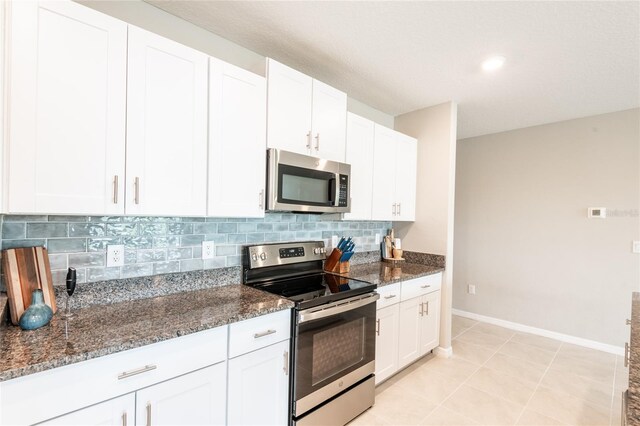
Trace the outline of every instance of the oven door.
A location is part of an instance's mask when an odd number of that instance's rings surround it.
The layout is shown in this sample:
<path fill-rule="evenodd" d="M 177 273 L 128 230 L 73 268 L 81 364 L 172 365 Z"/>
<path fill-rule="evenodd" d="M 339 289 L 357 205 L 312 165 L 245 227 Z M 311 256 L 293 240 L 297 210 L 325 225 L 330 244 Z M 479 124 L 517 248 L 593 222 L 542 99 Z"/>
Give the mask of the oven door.
<path fill-rule="evenodd" d="M 293 413 L 296 418 L 372 374 L 375 369 L 375 344 L 376 300 L 380 297 L 376 292 L 358 296 L 298 312 L 295 342 L 295 367 L 293 397 L 294 401 Z"/>

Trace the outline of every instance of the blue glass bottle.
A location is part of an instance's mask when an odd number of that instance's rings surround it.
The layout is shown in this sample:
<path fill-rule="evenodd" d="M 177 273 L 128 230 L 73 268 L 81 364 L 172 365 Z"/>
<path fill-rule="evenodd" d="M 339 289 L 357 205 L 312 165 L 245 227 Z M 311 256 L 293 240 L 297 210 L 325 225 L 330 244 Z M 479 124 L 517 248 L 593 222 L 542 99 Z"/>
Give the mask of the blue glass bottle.
<path fill-rule="evenodd" d="M 43 292 L 39 289 L 35 289 L 32 294 L 32 303 L 25 311 L 20 318 L 19 323 L 20 327 L 24 330 L 34 330 L 43 326 L 49 323 L 53 316 L 53 312 L 51 308 L 44 303 Z"/>

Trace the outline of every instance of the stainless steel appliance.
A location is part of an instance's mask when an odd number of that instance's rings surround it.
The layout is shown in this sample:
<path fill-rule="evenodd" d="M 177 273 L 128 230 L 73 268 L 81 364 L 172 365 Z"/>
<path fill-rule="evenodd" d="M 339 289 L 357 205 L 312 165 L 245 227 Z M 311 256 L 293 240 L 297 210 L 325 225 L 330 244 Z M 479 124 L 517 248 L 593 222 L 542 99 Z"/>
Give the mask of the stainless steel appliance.
<path fill-rule="evenodd" d="M 293 373 L 291 377 L 291 425 L 334 425 L 345 424 L 374 404 L 374 378 L 376 326 L 376 301 L 380 296 L 374 291 L 377 285 L 323 272 L 323 261 L 325 257 L 325 247 L 322 241 L 245 246 L 243 260 L 243 280 L 244 284 L 279 295 L 295 302 L 296 306 L 293 311 L 292 350 Z"/>
<path fill-rule="evenodd" d="M 347 164 L 336 162 L 276 149 L 267 149 L 267 156 L 267 210 L 315 213 L 350 213 L 350 194 L 349 183 L 351 166 Z"/>

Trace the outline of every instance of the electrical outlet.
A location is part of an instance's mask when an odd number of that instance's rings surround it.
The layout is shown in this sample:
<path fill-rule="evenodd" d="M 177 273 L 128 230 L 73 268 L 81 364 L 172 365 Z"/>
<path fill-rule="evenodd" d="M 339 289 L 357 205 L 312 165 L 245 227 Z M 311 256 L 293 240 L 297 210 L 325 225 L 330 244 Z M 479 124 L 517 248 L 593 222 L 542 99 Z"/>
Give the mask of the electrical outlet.
<path fill-rule="evenodd" d="M 469 284 L 468 287 L 468 294 L 475 295 L 476 293 L 476 286 L 471 284 Z"/>
<path fill-rule="evenodd" d="M 376 233 L 375 236 L 375 244 L 380 244 L 381 242 L 381 235 L 380 233 Z"/>
<path fill-rule="evenodd" d="M 633 241 L 632 248 L 632 252 L 635 253 L 640 253 L 640 241 Z"/>
<path fill-rule="evenodd" d="M 211 259 L 215 257 L 215 246 L 214 241 L 203 241 L 202 244 L 202 259 Z"/>
<path fill-rule="evenodd" d="M 338 242 L 338 237 L 335 235 L 334 234 L 331 238 L 331 247 L 334 248 L 337 246 Z"/>
<path fill-rule="evenodd" d="M 106 266 L 109 267 L 124 266 L 124 245 L 107 245 L 107 259 Z"/>

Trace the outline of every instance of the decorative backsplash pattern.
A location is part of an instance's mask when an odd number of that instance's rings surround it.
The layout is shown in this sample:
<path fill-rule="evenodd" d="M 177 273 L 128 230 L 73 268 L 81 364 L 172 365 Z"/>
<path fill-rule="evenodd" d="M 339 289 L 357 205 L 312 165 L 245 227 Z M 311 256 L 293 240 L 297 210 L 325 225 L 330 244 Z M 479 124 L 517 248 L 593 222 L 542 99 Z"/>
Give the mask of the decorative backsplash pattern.
<path fill-rule="evenodd" d="M 392 222 L 378 221 L 341 221 L 338 215 L 310 215 L 283 213 L 267 213 L 265 218 L 218 218 L 86 216 L 5 215 L 0 217 L 2 249 L 32 246 L 44 246 L 48 248 L 54 284 L 63 286 L 68 266 L 77 268 L 79 283 L 168 273 L 221 268 L 241 265 L 242 245 L 266 242 L 311 240 L 325 240 L 327 246 L 332 235 L 343 236 L 353 236 L 359 252 L 379 250 L 374 238 L 377 233 L 385 235 Z M 110 244 L 125 244 L 125 266 L 106 268 L 106 247 Z M 215 241 L 215 258 L 202 260 L 201 241 Z"/>

